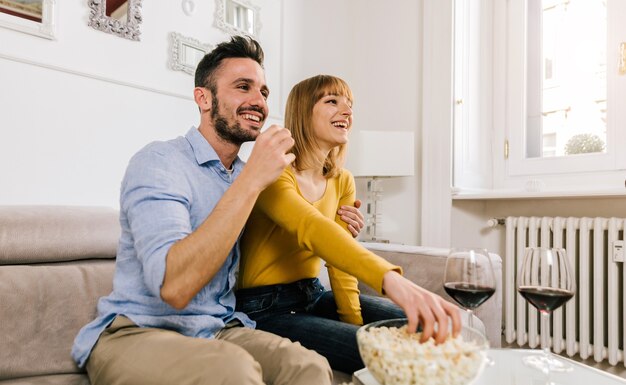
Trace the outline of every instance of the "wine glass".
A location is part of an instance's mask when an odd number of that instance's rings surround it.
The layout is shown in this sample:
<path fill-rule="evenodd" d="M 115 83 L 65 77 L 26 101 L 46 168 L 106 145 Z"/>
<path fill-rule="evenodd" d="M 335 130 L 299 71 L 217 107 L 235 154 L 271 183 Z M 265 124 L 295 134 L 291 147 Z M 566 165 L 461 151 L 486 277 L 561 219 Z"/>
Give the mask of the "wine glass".
<path fill-rule="evenodd" d="M 561 248 L 553 248 L 529 247 L 525 252 L 518 278 L 518 292 L 532 305 L 539 310 L 543 324 L 541 336 L 542 355 L 530 355 L 523 358 L 523 362 L 528 366 L 538 369 L 546 373 L 568 371 L 572 369 L 571 365 L 556 359 L 550 352 L 548 342 L 550 326 L 550 313 L 562 305 L 575 295 L 575 279 L 565 250 Z"/>
<path fill-rule="evenodd" d="M 491 261 L 487 250 L 480 248 L 452 248 L 446 261 L 444 277 L 444 291 L 468 312 L 468 326 L 473 329 L 473 311 L 492 296 L 495 292 L 495 275 Z"/>

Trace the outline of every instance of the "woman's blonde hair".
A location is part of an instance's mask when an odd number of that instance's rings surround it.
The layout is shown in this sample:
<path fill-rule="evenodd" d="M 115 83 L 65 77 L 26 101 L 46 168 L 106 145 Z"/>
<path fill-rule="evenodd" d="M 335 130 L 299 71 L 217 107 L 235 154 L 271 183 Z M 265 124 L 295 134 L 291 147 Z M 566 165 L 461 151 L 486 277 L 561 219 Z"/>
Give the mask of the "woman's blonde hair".
<path fill-rule="evenodd" d="M 302 81 L 295 85 L 290 92 L 286 103 L 285 120 L 285 126 L 291 131 L 295 144 L 291 151 L 296 157 L 294 164 L 295 169 L 299 171 L 306 169 L 322 166 L 324 177 L 329 178 L 338 175 L 344 160 L 347 145 L 342 144 L 332 149 L 325 159 L 318 159 L 316 155 L 319 151 L 320 147 L 312 133 L 312 114 L 314 105 L 323 97 L 327 95 L 333 95 L 344 96 L 352 102 L 353 98 L 352 91 L 344 80 L 330 75 L 318 75 Z"/>

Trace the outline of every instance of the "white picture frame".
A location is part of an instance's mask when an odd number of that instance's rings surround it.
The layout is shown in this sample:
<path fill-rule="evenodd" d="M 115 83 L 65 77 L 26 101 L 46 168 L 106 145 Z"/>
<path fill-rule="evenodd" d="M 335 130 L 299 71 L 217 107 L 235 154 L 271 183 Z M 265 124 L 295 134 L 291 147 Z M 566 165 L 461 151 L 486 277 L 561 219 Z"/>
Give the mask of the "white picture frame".
<path fill-rule="evenodd" d="M 88 0 L 88 4 L 90 12 L 88 25 L 97 30 L 122 37 L 130 40 L 139 41 L 141 32 L 140 25 L 143 19 L 141 10 L 142 0 L 127 0 L 126 19 L 118 20 L 117 18 L 106 15 L 106 0 Z"/>
<path fill-rule="evenodd" d="M 247 35 L 259 38 L 262 25 L 260 19 L 260 8 L 248 0 L 216 0 L 216 5 L 214 26 L 230 35 Z"/>
<path fill-rule="evenodd" d="M 28 6 L 19 0 L 12 1 L 8 0 L 0 1 L 0 7 L 11 9 L 15 14 L 0 12 L 0 27 L 4 27 L 44 38 L 54 40 L 56 37 L 56 14 L 55 9 L 57 0 L 40 0 L 39 4 L 35 4 L 41 6 L 41 22 L 29 19 L 25 16 L 19 16 L 20 12 L 20 6 Z"/>
<path fill-rule="evenodd" d="M 194 75 L 198 63 L 202 58 L 202 57 L 213 49 L 213 45 L 206 43 L 202 43 L 196 39 L 184 36 L 176 32 L 170 32 L 170 54 L 169 67 L 173 70 L 182 71 L 191 75 Z"/>

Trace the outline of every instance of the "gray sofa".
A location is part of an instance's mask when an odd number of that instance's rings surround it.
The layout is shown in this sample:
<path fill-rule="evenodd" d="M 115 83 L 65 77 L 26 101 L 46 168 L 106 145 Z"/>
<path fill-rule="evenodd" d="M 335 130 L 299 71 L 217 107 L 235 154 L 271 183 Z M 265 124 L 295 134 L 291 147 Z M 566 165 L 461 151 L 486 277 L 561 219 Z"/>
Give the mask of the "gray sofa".
<path fill-rule="evenodd" d="M 97 299 L 111 291 L 115 255 L 120 231 L 117 211 L 112 208 L 68 206 L 0 206 L 0 384 L 23 385 L 31 384 L 70 385 L 89 385 L 88 377 L 75 365 L 70 355 L 73 339 L 80 328 L 95 317 Z M 442 263 L 445 259 L 438 248 L 436 253 L 381 251 L 377 253 L 404 267 L 407 276 L 425 287 L 441 292 Z M 497 296 L 482 306 L 483 319 L 492 345 L 499 346 L 501 318 L 501 298 Z M 350 376 L 336 372 L 335 384 L 350 380 Z"/>
<path fill-rule="evenodd" d="M 97 298 L 112 291 L 112 278 L 118 238 L 120 234 L 118 215 L 115 209 L 92 207 L 23 206 L 0 206 L 0 384 L 24 385 L 29 384 L 89 385 L 89 380 L 76 366 L 70 355 L 72 343 L 79 329 L 95 317 Z"/>

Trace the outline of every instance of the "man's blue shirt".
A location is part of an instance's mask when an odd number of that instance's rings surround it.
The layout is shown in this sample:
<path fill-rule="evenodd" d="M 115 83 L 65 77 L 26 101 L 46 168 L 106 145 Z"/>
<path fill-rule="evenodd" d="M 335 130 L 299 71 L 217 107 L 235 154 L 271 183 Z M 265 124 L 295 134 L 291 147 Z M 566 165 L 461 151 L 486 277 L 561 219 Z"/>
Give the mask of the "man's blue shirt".
<path fill-rule="evenodd" d="M 118 248 L 112 293 L 98 301 L 98 317 L 80 330 L 74 342 L 72 356 L 80 367 L 84 366 L 92 349 L 103 330 L 112 322 L 116 315 L 124 315 L 141 327 L 152 327 L 173 330 L 190 337 L 211 338 L 232 319 L 239 319 L 245 326 L 254 327 L 254 323 L 245 314 L 235 311 L 234 288 L 238 270 L 239 256 L 238 241 L 234 246 L 222 267 L 213 278 L 192 300 L 184 309 L 178 310 L 165 303 L 160 296 L 160 289 L 163 282 L 167 254 L 171 246 L 197 229 L 208 216 L 242 169 L 244 163 L 237 157 L 230 172 L 225 169 L 215 151 L 196 128 L 191 128 L 185 136 L 164 142 L 155 142 L 148 145 L 131 158 L 121 187 L 120 204 L 120 220 L 122 232 Z"/>

